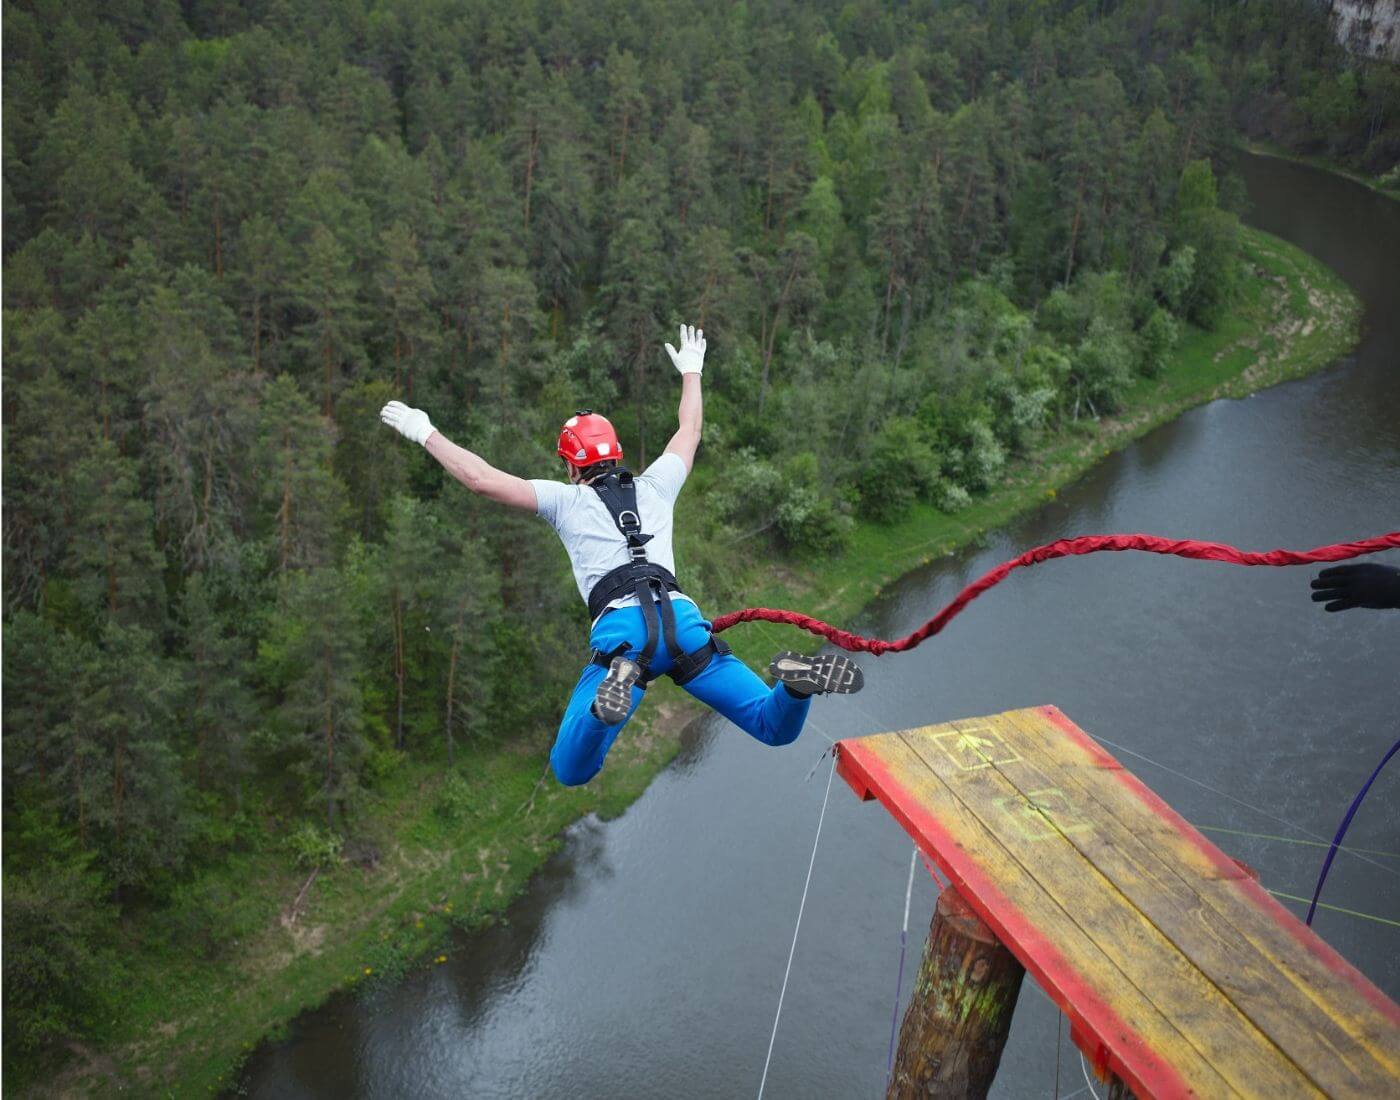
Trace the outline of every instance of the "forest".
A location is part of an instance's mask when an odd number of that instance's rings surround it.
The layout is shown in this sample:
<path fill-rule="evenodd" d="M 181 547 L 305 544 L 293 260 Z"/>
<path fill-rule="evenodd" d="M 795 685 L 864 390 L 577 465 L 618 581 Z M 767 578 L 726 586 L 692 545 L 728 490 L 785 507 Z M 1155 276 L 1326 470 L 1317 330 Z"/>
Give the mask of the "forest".
<path fill-rule="evenodd" d="M 610 415 L 638 469 L 657 455 L 674 426 L 677 388 L 661 347 L 682 320 L 704 327 L 709 341 L 706 440 L 682 510 L 681 583 L 703 603 L 733 597 L 734 562 L 837 553 L 858 524 L 896 521 L 919 499 L 954 513 L 986 490 L 1049 429 L 1111 413 L 1133 379 L 1157 374 L 1183 331 L 1219 324 L 1236 294 L 1242 188 L 1229 163 L 1239 141 L 1255 137 L 1400 184 L 1400 76 L 1394 66 L 1357 61 L 1334 44 L 1322 4 L 1215 0 L 713 1 L 253 0 L 44 1 L 4 5 L 4 1040 L 6 1069 L 34 1067 L 76 1036 L 100 1038 L 132 947 L 152 940 L 217 954 L 239 932 L 236 903 L 204 875 L 241 851 L 279 846 L 291 861 L 331 858 L 353 833 L 360 797 L 411 759 L 456 769 L 466 743 L 536 745 L 541 762 L 579 662 L 587 621 L 552 531 L 472 496 L 378 423 L 378 407 L 395 397 L 426 409 L 447 436 L 522 477 L 562 477 L 552 446 L 561 419 L 586 406 Z"/>

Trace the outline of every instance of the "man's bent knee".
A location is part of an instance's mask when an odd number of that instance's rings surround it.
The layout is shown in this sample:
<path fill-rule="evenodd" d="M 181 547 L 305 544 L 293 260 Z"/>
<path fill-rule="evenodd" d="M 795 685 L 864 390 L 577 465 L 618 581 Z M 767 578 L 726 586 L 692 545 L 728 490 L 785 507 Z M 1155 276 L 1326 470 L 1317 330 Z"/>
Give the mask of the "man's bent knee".
<path fill-rule="evenodd" d="M 789 725 L 773 730 L 765 730 L 761 740 L 773 747 L 783 747 L 796 741 L 802 732 L 804 723 L 800 722 L 793 725 Z"/>
<path fill-rule="evenodd" d="M 550 766 L 558 782 L 563 786 L 570 787 L 585 785 L 601 768 L 592 766 L 591 762 L 571 757 L 564 753 L 552 752 L 550 758 Z"/>

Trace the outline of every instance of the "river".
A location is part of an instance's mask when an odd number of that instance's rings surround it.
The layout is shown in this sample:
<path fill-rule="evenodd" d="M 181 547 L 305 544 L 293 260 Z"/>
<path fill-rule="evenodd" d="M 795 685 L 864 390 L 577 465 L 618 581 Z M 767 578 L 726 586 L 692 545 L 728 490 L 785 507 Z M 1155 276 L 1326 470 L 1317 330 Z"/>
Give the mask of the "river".
<path fill-rule="evenodd" d="M 249 1060 L 238 1092 L 258 1098 L 736 1097 L 757 1092 L 827 777 L 823 741 L 1048 703 L 1140 756 L 1116 755 L 1187 818 L 1226 851 L 1256 867 L 1270 889 L 1310 895 L 1322 852 L 1318 848 L 1238 833 L 1330 837 L 1348 802 L 1400 728 L 1400 613 L 1357 611 L 1328 616 L 1309 601 L 1308 570 L 1253 570 L 1126 553 L 1058 562 L 1015 575 L 913 654 L 867 661 L 864 693 L 815 703 L 811 728 L 791 749 L 768 750 L 717 720 L 694 723 L 678 759 L 618 821 L 581 821 L 502 924 L 454 943 L 448 964 L 418 971 L 393 987 L 334 999 Z M 1219 540 L 1252 549 L 1309 547 L 1400 527 L 1400 205 L 1339 177 L 1272 158 L 1244 157 L 1241 166 L 1254 207 L 1249 221 L 1303 246 L 1339 271 L 1366 303 L 1366 333 L 1355 354 L 1321 373 L 1249 397 L 1204 405 L 1108 458 L 1052 501 L 969 550 L 917 572 L 887 590 L 856 628 L 888 637 L 910 630 L 972 578 L 1024 548 L 1067 534 L 1138 530 Z M 767 1083 L 768 1097 L 859 1097 L 883 1093 L 911 844 L 876 803 L 859 804 L 838 778 L 832 790 Z M 1054 1094 L 1058 1013 L 1028 978 L 993 1096 L 1044 1097 Z M 1393 998 L 1400 998 L 1400 928 L 1328 910 L 1313 927 Z M 1400 920 L 1400 858 L 1338 856 L 1323 900 L 1362 913 Z M 1354 847 L 1400 852 L 1400 766 L 1380 778 L 1347 837 Z M 932 881 L 921 869 L 914 880 L 905 997 L 935 900 Z M 1088 1095 L 1078 1059 L 1062 1038 L 1059 1096 Z"/>

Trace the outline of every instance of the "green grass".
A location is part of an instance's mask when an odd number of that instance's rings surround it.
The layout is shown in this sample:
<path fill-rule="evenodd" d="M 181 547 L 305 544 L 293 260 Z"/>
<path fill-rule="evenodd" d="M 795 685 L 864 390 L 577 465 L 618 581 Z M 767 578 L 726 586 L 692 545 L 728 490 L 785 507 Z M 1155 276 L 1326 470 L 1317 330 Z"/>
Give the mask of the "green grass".
<path fill-rule="evenodd" d="M 456 770 L 473 788 L 467 812 L 451 821 L 436 810 L 446 777 L 439 765 L 405 763 L 367 799 L 360 831 L 383 839 L 377 868 L 342 866 L 317 874 L 294 921 L 283 919 L 308 877 L 281 850 L 251 854 L 221 870 L 263 918 L 258 931 L 211 960 L 133 939 L 120 1017 L 108 1023 L 99 1048 L 83 1048 L 57 1078 L 30 1084 L 29 1095 L 206 1095 L 227 1088 L 250 1049 L 335 992 L 395 978 L 411 966 L 430 965 L 448 948 L 450 928 L 482 926 L 499 914 L 555 849 L 564 827 L 585 813 L 619 815 L 675 754 L 680 727 L 699 712 L 678 689 L 662 680 L 645 710 L 615 747 L 604 772 L 584 789 L 539 782 L 551 730 L 536 731 L 526 743 L 469 745 Z M 1138 382 L 1115 417 L 1080 422 L 1042 440 L 1033 457 L 1013 463 L 1002 486 L 953 517 L 921 503 L 899 524 L 859 526 L 846 553 L 814 563 L 756 564 L 741 584 L 748 604 L 797 608 L 846 625 L 887 583 L 1046 500 L 1099 459 L 1189 407 L 1218 396 L 1236 396 L 1323 367 L 1352 346 L 1358 330 L 1359 304 L 1333 272 L 1296 248 L 1258 231 L 1245 230 L 1243 248 L 1256 277 L 1248 279 L 1237 308 L 1217 332 L 1188 332 L 1163 377 Z M 742 658 L 759 665 L 778 647 L 811 645 L 811 637 L 790 629 L 754 623 L 726 636 Z"/>

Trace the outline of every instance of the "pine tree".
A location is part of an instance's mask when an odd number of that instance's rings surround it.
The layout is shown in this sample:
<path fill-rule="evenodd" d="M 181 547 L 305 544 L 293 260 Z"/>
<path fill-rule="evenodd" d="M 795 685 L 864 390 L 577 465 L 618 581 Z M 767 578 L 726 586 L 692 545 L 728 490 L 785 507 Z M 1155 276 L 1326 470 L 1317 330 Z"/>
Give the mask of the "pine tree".
<path fill-rule="evenodd" d="M 328 228 L 318 225 L 311 230 L 301 269 L 294 283 L 294 303 L 309 316 L 292 337 L 292 343 L 301 353 L 309 375 L 317 379 L 323 416 L 332 416 L 336 396 L 362 358 L 360 339 L 362 327 L 351 257 Z"/>
<path fill-rule="evenodd" d="M 91 445 L 91 436 L 96 430 L 94 413 L 82 392 L 67 385 L 48 362 L 69 360 L 68 345 L 60 317 L 47 311 L 6 315 L 4 365 L 7 423 L 1 437 L 4 450 L 4 577 L 6 610 L 42 605 L 48 583 L 64 560 L 76 518 L 73 493 L 75 471 Z"/>
<path fill-rule="evenodd" d="M 93 385 L 102 438 L 120 446 L 127 445 L 129 435 L 139 420 L 139 400 L 142 375 L 140 359 L 141 333 L 140 318 L 112 287 L 101 292 L 93 307 L 84 312 L 75 326 L 71 357 L 68 362 L 78 375 Z"/>
<path fill-rule="evenodd" d="M 622 189 L 621 208 L 628 211 L 610 237 L 600 293 L 606 308 L 606 326 L 622 367 L 630 373 L 630 393 L 636 425 L 639 462 L 645 466 L 648 453 L 647 380 L 655 364 L 655 334 L 662 330 L 670 294 L 662 250 L 663 237 L 654 200 L 655 173 L 644 169 Z"/>
<path fill-rule="evenodd" d="M 345 492 L 332 467 L 333 425 L 316 412 L 290 376 L 282 375 L 267 386 L 258 413 L 258 445 L 253 466 L 260 495 L 260 529 L 268 540 L 274 569 L 284 577 L 292 570 L 318 566 L 334 560 L 338 530 L 346 511 Z"/>
<path fill-rule="evenodd" d="M 408 401 L 413 401 L 415 365 L 429 361 L 437 343 L 439 325 L 434 308 L 435 289 L 431 275 L 420 259 L 417 239 L 405 223 L 397 221 L 380 236 L 385 258 L 375 280 L 392 332 L 392 355 L 394 388 Z"/>
<path fill-rule="evenodd" d="M 71 533 L 63 567 L 84 610 L 98 622 L 104 616 L 123 623 L 157 624 L 163 615 L 163 592 L 160 576 L 161 562 L 153 539 L 152 506 L 141 496 L 137 461 L 120 455 L 114 442 L 95 437 L 73 471 Z"/>
<path fill-rule="evenodd" d="M 454 761 L 458 731 L 468 737 L 486 730 L 490 716 L 488 709 L 488 670 L 492 656 L 492 640 L 501 604 L 498 574 L 488 566 L 490 558 L 486 541 L 475 533 L 481 506 L 465 509 L 449 506 L 441 497 L 436 507 L 440 537 L 445 541 L 444 564 L 430 579 L 426 605 L 432 619 L 431 631 L 441 643 L 447 641 L 446 670 L 441 680 L 443 699 L 443 731 L 449 764 Z"/>
<path fill-rule="evenodd" d="M 591 224 L 596 203 L 588 149 L 590 127 L 586 114 L 574 98 L 565 77 L 552 73 L 542 94 L 537 130 L 539 144 L 529 192 L 529 201 L 523 222 L 528 235 L 529 257 L 534 280 L 551 311 L 550 337 L 558 339 L 563 313 L 576 305 L 583 285 L 587 282 L 596 247 Z"/>
<path fill-rule="evenodd" d="M 355 488 L 349 495 L 356 531 L 365 542 L 373 544 L 382 541 L 388 503 L 394 496 L 407 490 L 410 470 L 421 470 L 424 465 L 422 457 L 406 446 L 386 446 L 390 430 L 379 421 L 379 412 L 386 403 L 402 395 L 388 380 L 366 380 L 348 387 L 340 398 L 333 468 L 343 485 Z M 445 425 L 449 423 L 445 415 L 436 413 L 437 420 Z"/>
<path fill-rule="evenodd" d="M 762 358 L 761 378 L 757 410 L 762 414 L 769 388 L 771 367 L 779 333 L 793 320 L 819 304 L 823 289 L 816 278 L 818 254 L 816 242 L 806 233 L 796 231 L 790 234 L 775 256 L 769 257 L 747 250 L 740 255 L 752 279 L 759 310 L 759 345 Z"/>
<path fill-rule="evenodd" d="M 153 886 L 158 877 L 178 871 L 186 861 L 191 825 L 171 737 L 174 678 L 166 662 L 153 652 L 153 636 L 139 627 L 126 627 L 110 621 L 104 626 L 92 660 L 85 663 L 72 720 L 80 755 L 87 756 L 89 770 L 85 784 L 91 800 L 86 809 L 91 837 L 102 856 L 102 864 L 117 889 Z"/>
<path fill-rule="evenodd" d="M 181 280 L 175 287 L 158 291 L 142 317 L 149 334 L 143 357 L 144 374 L 150 379 L 145 391 L 145 426 L 157 459 L 156 515 L 176 556 L 186 570 L 203 569 L 216 560 L 228 565 L 236 556 L 235 539 L 247 530 L 246 450 L 255 425 L 254 390 L 250 377 L 234 364 L 232 354 L 220 354 L 219 345 L 233 345 L 233 316 L 216 300 L 199 301 L 193 280 Z M 212 340 L 205 326 L 215 331 Z"/>
<path fill-rule="evenodd" d="M 158 199 L 132 162 L 133 147 L 138 137 L 139 122 L 123 94 L 98 94 L 77 80 L 58 105 L 33 158 L 35 190 L 45 197 L 44 222 L 73 238 L 85 232 L 119 249 L 145 226 Z"/>
<path fill-rule="evenodd" d="M 609 48 L 605 68 L 607 86 L 606 113 L 610 175 L 615 184 L 627 175 L 629 153 L 636 165 L 636 147 L 646 141 L 649 120 L 648 104 L 644 89 L 640 64 L 630 50 L 618 51 L 615 46 Z"/>
<path fill-rule="evenodd" d="M 288 578 L 272 629 L 259 652 L 264 677 L 278 692 L 277 716 L 284 744 L 309 804 L 323 808 L 329 828 L 334 831 L 358 789 L 358 769 L 369 748 L 363 732 L 362 678 L 363 674 L 363 642 L 353 625 L 353 611 L 346 599 L 342 573 L 332 565 L 303 570 Z"/>
<path fill-rule="evenodd" d="M 241 808 L 243 784 L 253 765 L 248 746 L 255 719 L 254 700 L 249 685 L 251 667 L 243 640 L 227 630 L 215 605 L 206 576 L 198 572 L 187 579 L 181 599 L 181 640 L 188 661 L 182 664 L 183 682 L 180 689 L 179 708 L 193 742 L 193 759 L 196 788 L 212 788 L 231 795 L 236 809 Z"/>
<path fill-rule="evenodd" d="M 290 294 L 289 277 L 293 262 L 291 248 L 272 219 L 260 212 L 253 215 L 241 225 L 233 256 L 232 275 L 240 287 L 240 308 L 247 333 L 252 370 L 256 375 L 272 369 L 275 362 L 269 362 L 268 344 L 275 345 L 282 335 L 278 322 Z"/>
<path fill-rule="evenodd" d="M 388 614 L 378 616 L 378 621 L 387 623 L 390 629 L 395 703 L 392 725 L 395 747 L 401 750 L 405 747 L 404 715 L 407 691 L 408 669 L 412 663 L 421 667 L 426 661 L 415 661 L 415 656 L 427 657 L 425 648 L 417 644 L 430 629 L 429 615 L 434 578 L 442 572 L 441 546 L 436 530 L 437 518 L 427 507 L 411 497 L 397 496 L 389 501 L 385 535 L 378 570 L 383 587 L 383 603 Z"/>
<path fill-rule="evenodd" d="M 5 623 L 4 674 L 8 689 L 4 695 L 3 752 L 5 787 L 17 803 L 61 807 L 70 824 L 81 837 L 87 825 L 86 806 L 88 793 L 83 775 L 83 758 L 78 752 L 72 718 L 83 665 L 92 658 L 79 639 L 54 627 L 47 619 L 28 611 L 10 616 Z"/>

